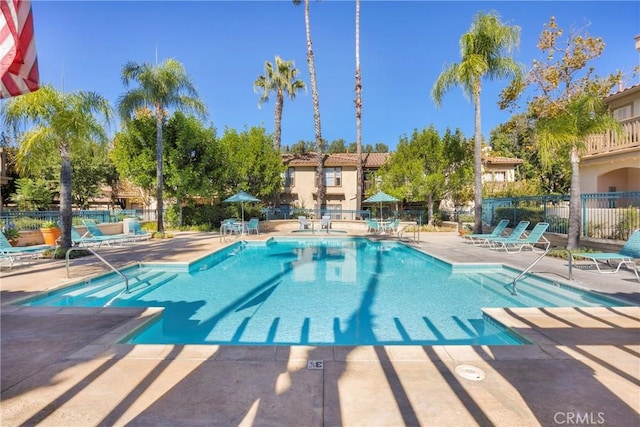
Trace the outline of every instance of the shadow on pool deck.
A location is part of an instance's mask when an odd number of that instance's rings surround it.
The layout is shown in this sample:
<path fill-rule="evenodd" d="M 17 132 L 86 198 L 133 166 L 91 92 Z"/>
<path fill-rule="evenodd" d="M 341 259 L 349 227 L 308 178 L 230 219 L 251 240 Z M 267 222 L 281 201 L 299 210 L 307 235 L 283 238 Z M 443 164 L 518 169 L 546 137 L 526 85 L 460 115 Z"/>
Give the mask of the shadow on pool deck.
<path fill-rule="evenodd" d="M 489 315 L 535 342 L 525 346 L 389 346 L 329 347 L 299 346 L 283 347 L 135 345 L 112 344 L 150 315 L 148 310 L 125 308 L 81 308 L 23 307 L 3 305 L 1 315 L 1 423 L 6 426 L 43 424 L 73 426 L 100 425 L 283 425 L 290 426 L 387 425 L 568 425 L 578 419 L 584 424 L 635 425 L 640 411 L 640 307 L 486 309 Z M 222 246 L 219 237 L 206 233 L 188 233 L 172 239 L 104 250 L 99 253 L 117 266 L 146 261 L 186 262 Z M 67 284 L 64 261 L 46 261 L 0 272 L 3 304 L 20 297 Z M 508 255 L 466 245 L 453 233 L 423 234 L 419 248 L 452 262 L 504 262 L 521 270 L 536 257 L 530 253 Z M 577 269 L 574 285 L 638 301 L 639 284 L 628 270 L 609 276 Z M 544 259 L 534 270 L 560 281 L 567 275 L 566 260 Z M 104 266 L 89 258 L 71 261 L 71 278 L 104 272 Z M 485 376 L 482 381 L 469 380 L 455 371 L 464 364 L 481 370 Z M 307 370 L 308 360 L 323 360 L 324 370 Z M 354 315 L 348 328 L 365 328 Z M 370 310 L 371 299 L 360 300 L 360 310 Z M 375 292 L 375 277 L 368 286 Z"/>

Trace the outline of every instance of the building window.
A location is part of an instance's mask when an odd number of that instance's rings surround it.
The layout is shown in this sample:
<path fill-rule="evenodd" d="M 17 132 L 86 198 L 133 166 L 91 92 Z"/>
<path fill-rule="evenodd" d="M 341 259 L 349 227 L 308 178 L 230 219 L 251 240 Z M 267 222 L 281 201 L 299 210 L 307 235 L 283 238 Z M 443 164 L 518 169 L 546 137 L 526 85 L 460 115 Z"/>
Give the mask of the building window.
<path fill-rule="evenodd" d="M 341 186 L 341 167 L 336 167 L 334 168 L 323 168 L 324 174 L 325 185 L 329 187 Z"/>
<path fill-rule="evenodd" d="M 291 167 L 290 167 L 285 171 L 284 176 L 284 186 L 287 187 L 291 187 L 295 185 L 294 176 L 295 169 Z"/>
<path fill-rule="evenodd" d="M 506 172 L 504 171 L 495 171 L 493 175 L 493 181 L 496 182 L 505 182 L 506 180 Z"/>
<path fill-rule="evenodd" d="M 613 110 L 613 117 L 618 121 L 622 121 L 631 118 L 633 115 L 633 104 L 630 103 L 621 107 L 617 108 Z"/>

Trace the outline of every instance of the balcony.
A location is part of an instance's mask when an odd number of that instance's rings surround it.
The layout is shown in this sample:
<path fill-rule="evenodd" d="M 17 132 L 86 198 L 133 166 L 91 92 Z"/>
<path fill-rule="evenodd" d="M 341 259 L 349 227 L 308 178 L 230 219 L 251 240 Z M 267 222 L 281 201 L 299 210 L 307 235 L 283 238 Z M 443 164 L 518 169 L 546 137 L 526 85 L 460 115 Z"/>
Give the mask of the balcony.
<path fill-rule="evenodd" d="M 640 115 L 620 122 L 624 132 L 621 137 L 612 132 L 589 136 L 586 140 L 586 151 L 583 157 L 597 155 L 635 148 L 640 148 Z"/>

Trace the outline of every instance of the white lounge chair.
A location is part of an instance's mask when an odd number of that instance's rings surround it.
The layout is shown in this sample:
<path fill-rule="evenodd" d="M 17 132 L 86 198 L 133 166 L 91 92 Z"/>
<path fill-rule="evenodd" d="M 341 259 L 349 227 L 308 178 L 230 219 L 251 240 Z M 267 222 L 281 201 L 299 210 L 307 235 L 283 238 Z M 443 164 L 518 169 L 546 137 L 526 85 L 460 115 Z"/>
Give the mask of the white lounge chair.
<path fill-rule="evenodd" d="M 305 217 L 307 216 L 298 216 L 299 225 L 299 229 L 311 229 L 312 227 L 312 222 Z"/>
<path fill-rule="evenodd" d="M 323 215 L 320 221 L 320 228 L 321 230 L 326 229 L 326 230 L 328 234 L 330 227 L 331 229 L 331 217 L 328 215 Z"/>

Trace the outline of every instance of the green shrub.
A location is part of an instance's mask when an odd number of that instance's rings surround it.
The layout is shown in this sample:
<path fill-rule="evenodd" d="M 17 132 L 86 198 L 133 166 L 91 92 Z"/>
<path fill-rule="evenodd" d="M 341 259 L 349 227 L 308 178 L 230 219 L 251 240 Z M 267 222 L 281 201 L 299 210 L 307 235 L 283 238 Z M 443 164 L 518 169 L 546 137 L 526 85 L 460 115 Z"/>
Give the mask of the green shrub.
<path fill-rule="evenodd" d="M 475 216 L 470 214 L 463 214 L 458 216 L 458 221 L 461 222 L 471 222 L 471 223 L 475 222 Z"/>
<path fill-rule="evenodd" d="M 206 205 L 184 206 L 182 212 L 182 228 L 189 229 L 202 227 L 203 230 L 210 230 L 218 227 L 222 220 L 231 217 L 235 216 L 235 209 L 233 204 Z M 177 206 L 171 206 L 165 213 L 165 220 L 171 227 L 178 227 L 179 212 Z M 252 216 L 258 216 L 245 207 L 245 218 Z"/>
<path fill-rule="evenodd" d="M 543 208 L 539 207 L 500 207 L 495 210 L 496 217 L 509 219 L 512 221 L 511 226 L 521 221 L 529 221 L 530 223 L 528 230 L 534 227 L 537 222 L 542 222 L 544 213 Z"/>
<path fill-rule="evenodd" d="M 613 238 L 620 240 L 627 240 L 631 234 L 632 231 L 640 226 L 640 216 L 639 211 L 637 207 L 628 207 L 620 210 L 620 218 L 616 226 Z"/>

